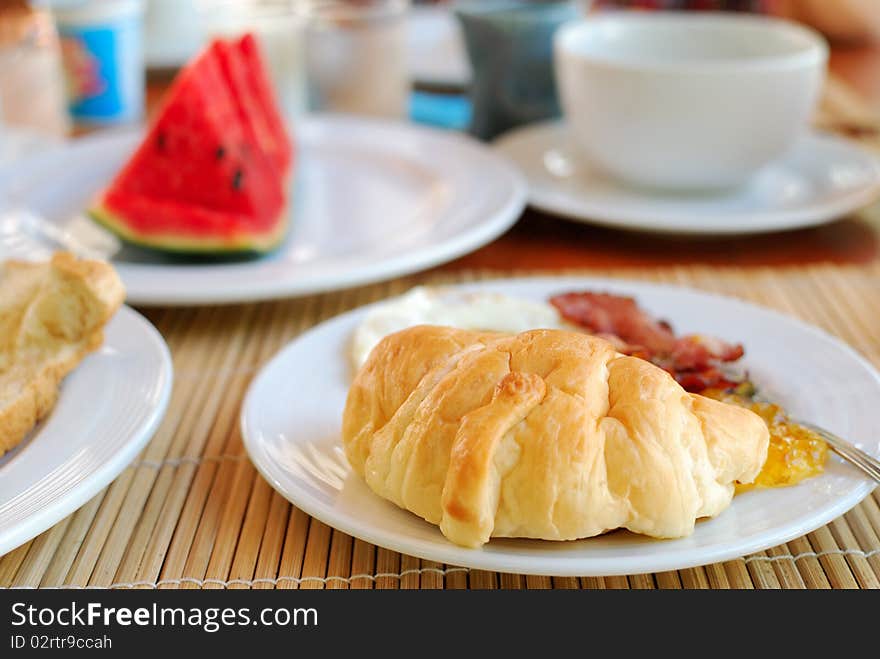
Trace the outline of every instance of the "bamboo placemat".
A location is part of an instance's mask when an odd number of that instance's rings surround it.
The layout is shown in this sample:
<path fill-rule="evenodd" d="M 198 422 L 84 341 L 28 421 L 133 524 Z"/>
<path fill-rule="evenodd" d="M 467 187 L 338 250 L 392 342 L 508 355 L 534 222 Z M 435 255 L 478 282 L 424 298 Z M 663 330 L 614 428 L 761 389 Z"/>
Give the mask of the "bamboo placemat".
<path fill-rule="evenodd" d="M 780 546 L 736 560 L 685 570 L 607 578 L 556 578 L 503 574 L 437 564 L 386 550 L 337 532 L 290 505 L 255 472 L 243 449 L 237 417 L 248 385 L 263 363 L 302 331 L 345 310 L 406 291 L 412 285 L 453 283 L 502 276 L 527 276 L 529 272 L 431 272 L 349 291 L 280 302 L 212 308 L 146 310 L 171 347 L 175 370 L 174 392 L 164 422 L 143 452 L 116 480 L 76 512 L 36 538 L 0 558 L 0 587 L 204 588 L 880 588 L 880 494 L 875 491 L 851 511 L 821 529 Z M 836 334 L 880 368 L 880 262 L 867 266 L 815 266 L 779 269 L 687 267 L 559 272 L 671 282 L 746 299 L 803 319 Z M 880 149 L 880 121 L 845 84 L 830 79 L 816 123 Z M 862 216 L 880 228 L 876 206 Z"/>
<path fill-rule="evenodd" d="M 445 274 L 435 272 L 344 292 L 266 304 L 146 312 L 169 342 L 175 363 L 175 389 L 166 418 L 146 450 L 112 484 L 69 518 L 0 559 L 0 586 L 240 588 L 683 588 L 880 588 L 880 496 L 875 492 L 849 513 L 809 535 L 764 552 L 719 564 L 674 572 L 606 578 L 554 578 L 500 574 L 435 564 L 373 546 L 331 529 L 290 505 L 257 474 L 243 450 L 238 421 L 242 399 L 253 374 L 282 346 L 311 325 L 354 307 L 402 292 L 417 284 L 475 280 L 500 274 L 477 272 Z M 649 273 L 643 270 L 584 273 L 677 283 L 751 300 L 801 318 L 836 334 L 880 367 L 880 263 L 865 267 L 817 266 L 780 271 L 680 267 Z"/>

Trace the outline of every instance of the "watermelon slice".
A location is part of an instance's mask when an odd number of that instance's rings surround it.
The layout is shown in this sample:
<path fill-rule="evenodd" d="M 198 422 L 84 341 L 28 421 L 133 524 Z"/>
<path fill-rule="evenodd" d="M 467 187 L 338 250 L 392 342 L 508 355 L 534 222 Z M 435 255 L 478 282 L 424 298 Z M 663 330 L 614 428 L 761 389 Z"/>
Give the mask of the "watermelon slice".
<path fill-rule="evenodd" d="M 278 244 L 286 231 L 286 178 L 292 163 L 292 147 L 274 100 L 255 42 L 251 37 L 235 42 L 215 41 L 185 67 L 175 80 L 142 143 L 90 210 L 91 216 L 129 242 L 167 250 L 195 252 L 267 251 Z"/>

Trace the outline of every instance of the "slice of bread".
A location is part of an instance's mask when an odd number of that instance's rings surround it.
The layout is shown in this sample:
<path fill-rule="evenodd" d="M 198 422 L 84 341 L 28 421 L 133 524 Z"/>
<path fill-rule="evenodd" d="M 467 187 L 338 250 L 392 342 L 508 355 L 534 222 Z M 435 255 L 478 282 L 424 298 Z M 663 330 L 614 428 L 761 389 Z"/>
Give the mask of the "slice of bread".
<path fill-rule="evenodd" d="M 80 260 L 68 253 L 57 253 L 49 262 L 35 263 L 10 260 L 0 265 L 0 455 L 16 446 L 54 406 L 61 381 L 88 354 L 102 344 L 104 327 L 123 302 L 125 295 L 124 287 L 112 266 L 104 262 Z"/>

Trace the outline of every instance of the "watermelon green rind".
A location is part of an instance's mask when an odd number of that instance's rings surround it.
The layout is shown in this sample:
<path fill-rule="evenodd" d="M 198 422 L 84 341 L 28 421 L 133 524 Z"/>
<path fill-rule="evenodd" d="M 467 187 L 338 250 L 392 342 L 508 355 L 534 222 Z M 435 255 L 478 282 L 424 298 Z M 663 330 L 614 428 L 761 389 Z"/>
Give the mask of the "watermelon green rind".
<path fill-rule="evenodd" d="M 98 202 L 87 211 L 90 217 L 128 243 L 174 253 L 191 254 L 245 253 L 249 252 L 264 253 L 275 249 L 284 239 L 287 229 L 287 222 L 281 221 L 276 223 L 273 231 L 262 234 L 248 233 L 226 238 L 185 237 L 178 233 L 174 234 L 157 233 L 153 234 L 139 233 L 132 231 L 128 225 L 119 215 Z"/>

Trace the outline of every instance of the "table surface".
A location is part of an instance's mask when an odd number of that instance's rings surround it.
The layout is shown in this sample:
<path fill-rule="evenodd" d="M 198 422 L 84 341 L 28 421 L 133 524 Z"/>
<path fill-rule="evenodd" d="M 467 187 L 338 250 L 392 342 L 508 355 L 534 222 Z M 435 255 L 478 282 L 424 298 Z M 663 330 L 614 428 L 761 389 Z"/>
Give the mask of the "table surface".
<path fill-rule="evenodd" d="M 405 291 L 409 286 L 518 274 L 562 272 L 635 278 L 682 284 L 751 300 L 806 320 L 840 337 L 880 368 L 880 220 L 874 206 L 825 227 L 757 237 L 683 240 L 576 225 L 528 210 L 509 233 L 462 259 L 425 272 L 354 290 L 267 303 L 211 308 L 143 310 L 168 342 L 175 363 L 175 387 L 165 420 L 144 451 L 116 480 L 75 513 L 32 540 L 0 558 L 0 586 L 200 588 L 880 588 L 880 494 L 876 491 L 844 516 L 810 534 L 756 554 L 723 563 L 663 573 L 604 578 L 555 578 L 493 573 L 431 563 L 374 546 L 334 530 L 289 504 L 256 473 L 244 450 L 237 420 L 246 390 L 255 373 L 281 347 L 314 324 L 355 306 Z M 834 51 L 832 73 L 816 123 L 880 149 L 880 50 Z M 149 92 L 151 106 L 168 85 L 164 80 L 151 81 Z"/>

